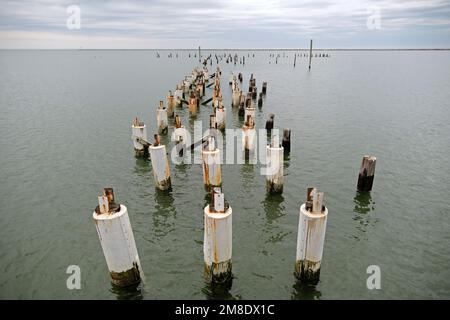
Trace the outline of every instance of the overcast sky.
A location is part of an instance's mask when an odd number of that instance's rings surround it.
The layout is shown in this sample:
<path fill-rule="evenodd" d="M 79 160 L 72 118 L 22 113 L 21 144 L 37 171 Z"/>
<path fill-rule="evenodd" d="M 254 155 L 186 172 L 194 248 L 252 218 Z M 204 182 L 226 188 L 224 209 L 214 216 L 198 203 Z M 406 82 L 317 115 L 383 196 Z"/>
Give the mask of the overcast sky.
<path fill-rule="evenodd" d="M 325 48 L 450 48 L 450 0 L 382 0 L 378 1 L 354 0 L 248 0 L 244 1 L 228 0 L 212 1 L 155 0 L 141 1 L 69 0 L 0 0 L 0 48 L 40 48 L 44 49 L 67 48 L 195 48 L 200 45 L 204 48 L 303 48 L 308 46 L 308 38 L 314 38 L 316 47 Z M 69 29 L 66 24 L 69 16 L 77 18 L 66 11 L 71 4 L 80 7 L 80 29 Z"/>

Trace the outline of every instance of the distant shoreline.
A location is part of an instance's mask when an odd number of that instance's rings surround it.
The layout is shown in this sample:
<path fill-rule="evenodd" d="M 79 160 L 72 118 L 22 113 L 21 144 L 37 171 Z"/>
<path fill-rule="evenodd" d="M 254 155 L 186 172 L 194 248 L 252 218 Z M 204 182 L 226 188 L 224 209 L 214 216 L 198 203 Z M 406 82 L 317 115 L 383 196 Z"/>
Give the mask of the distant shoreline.
<path fill-rule="evenodd" d="M 101 49 L 92 49 L 88 48 L 86 49 L 82 48 L 76 49 L 64 49 L 60 48 L 52 49 L 30 49 L 8 48 L 6 49 L 0 49 L 0 51 L 198 51 L 198 48 L 194 48 L 172 49 L 165 48 L 153 49 L 136 49 L 138 48 L 122 49 L 107 48 Z M 403 49 L 399 48 L 395 49 L 348 49 L 326 48 L 313 48 L 313 51 L 450 51 L 450 48 L 411 48 Z M 264 49 L 258 48 L 237 49 L 229 48 L 202 48 L 201 51 L 309 51 L 309 48 L 268 48 Z"/>

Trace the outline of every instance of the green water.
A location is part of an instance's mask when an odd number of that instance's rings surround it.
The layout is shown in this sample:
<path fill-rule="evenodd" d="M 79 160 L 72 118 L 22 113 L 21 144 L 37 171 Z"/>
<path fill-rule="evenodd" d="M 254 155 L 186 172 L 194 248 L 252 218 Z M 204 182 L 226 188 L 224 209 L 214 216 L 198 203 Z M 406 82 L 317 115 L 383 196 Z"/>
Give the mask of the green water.
<path fill-rule="evenodd" d="M 135 158 L 131 138 L 131 121 L 137 114 L 149 127 L 149 136 L 155 131 L 157 103 L 199 63 L 180 50 L 178 59 L 169 59 L 165 51 L 158 60 L 154 51 L 0 51 L 0 298 L 39 299 L 43 298 L 94 299 L 136 298 L 153 299 L 191 299 L 224 298 L 245 299 L 450 298 L 450 89 L 450 52 L 413 51 L 409 52 L 331 52 L 331 57 L 313 59 L 312 71 L 308 72 L 307 58 L 298 58 L 294 69 L 292 52 L 282 52 L 277 64 L 265 51 L 246 52 L 246 66 L 219 63 L 223 73 L 222 89 L 227 110 L 227 128 L 238 128 L 241 124 L 236 112 L 230 107 L 229 70 L 243 72 L 246 91 L 250 74 L 254 74 L 259 90 L 263 81 L 268 81 L 268 92 L 262 109 L 257 109 L 256 125 L 262 128 L 269 113 L 275 113 L 275 127 L 292 129 L 292 152 L 286 160 L 284 193 L 280 196 L 266 196 L 265 177 L 259 174 L 260 164 L 226 165 L 222 166 L 224 194 L 233 208 L 233 282 L 230 290 L 216 290 L 205 284 L 203 278 L 203 211 L 205 196 L 200 165 L 171 166 L 173 191 L 168 194 L 155 191 L 150 161 Z M 116 199 L 128 208 L 146 282 L 139 292 L 126 292 L 113 289 L 92 218 L 98 195 L 105 186 L 114 186 Z M 315 288 L 298 285 L 293 277 L 299 208 L 310 184 L 325 192 L 325 202 L 329 212 L 320 282 Z M 378 156 L 373 192 L 369 195 L 358 195 L 355 190 L 361 157 L 368 153 Z M 82 290 L 67 290 L 68 265 L 77 265 L 81 268 Z M 378 265 L 381 270 L 381 290 L 367 290 L 368 265 Z M 202 106 L 198 118 L 207 126 L 210 107 Z M 185 126 L 192 128 L 186 108 L 179 111 Z"/>

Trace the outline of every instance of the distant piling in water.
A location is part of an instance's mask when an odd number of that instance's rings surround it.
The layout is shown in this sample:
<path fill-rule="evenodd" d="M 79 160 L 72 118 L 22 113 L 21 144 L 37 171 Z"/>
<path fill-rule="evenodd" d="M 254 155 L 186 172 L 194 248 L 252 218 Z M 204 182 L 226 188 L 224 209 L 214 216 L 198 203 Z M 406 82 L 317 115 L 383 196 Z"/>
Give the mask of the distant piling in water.
<path fill-rule="evenodd" d="M 368 192 L 372 190 L 375 172 L 376 158 L 377 157 L 373 156 L 365 155 L 362 160 L 361 166 L 360 167 L 357 185 L 357 190 L 361 192 Z"/>
<path fill-rule="evenodd" d="M 232 279 L 232 209 L 226 201 L 220 187 L 215 187 L 212 191 L 210 203 L 204 209 L 204 241 L 203 248 L 204 256 L 205 276 L 208 281 L 212 283 L 226 283 Z"/>
<path fill-rule="evenodd" d="M 319 280 L 325 238 L 328 210 L 322 203 L 324 194 L 315 188 L 308 188 L 307 193 L 307 201 L 301 205 L 300 209 L 298 230 L 296 259 L 295 270 L 294 274 L 299 281 L 307 283 L 317 284 Z"/>
<path fill-rule="evenodd" d="M 93 213 L 93 217 L 100 242 L 106 261 L 113 284 L 122 287 L 127 287 L 137 285 L 141 282 L 142 275 L 141 274 L 142 270 L 128 214 L 127 207 L 121 204 L 116 204 L 112 188 L 105 188 L 102 195 L 98 197 L 98 204 Z"/>
<path fill-rule="evenodd" d="M 285 153 L 290 153 L 291 147 L 291 130 L 287 128 L 283 129 L 283 134 L 282 145 L 284 149 Z"/>
<path fill-rule="evenodd" d="M 310 42 L 310 46 L 309 61 L 309 69 L 311 69 L 312 52 L 313 42 L 313 41 L 311 38 Z"/>

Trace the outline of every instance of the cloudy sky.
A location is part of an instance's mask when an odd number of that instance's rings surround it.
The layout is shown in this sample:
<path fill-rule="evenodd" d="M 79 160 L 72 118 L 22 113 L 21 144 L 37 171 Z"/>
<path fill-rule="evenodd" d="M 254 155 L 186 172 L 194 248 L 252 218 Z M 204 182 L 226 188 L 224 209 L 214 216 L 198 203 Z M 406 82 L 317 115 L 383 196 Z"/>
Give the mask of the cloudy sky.
<path fill-rule="evenodd" d="M 207 48 L 298 48 L 307 47 L 309 38 L 314 38 L 316 47 L 327 48 L 450 48 L 450 0 L 275 0 L 221 0 L 217 1 L 197 0 L 192 1 L 176 0 L 127 0 L 119 1 L 97 0 L 0 0 L 0 48 L 125 48 L 194 48 L 200 46 Z M 72 9 L 67 8 L 74 4 L 80 9 L 79 30 L 77 16 Z"/>

